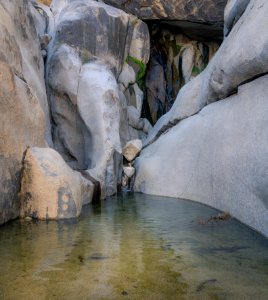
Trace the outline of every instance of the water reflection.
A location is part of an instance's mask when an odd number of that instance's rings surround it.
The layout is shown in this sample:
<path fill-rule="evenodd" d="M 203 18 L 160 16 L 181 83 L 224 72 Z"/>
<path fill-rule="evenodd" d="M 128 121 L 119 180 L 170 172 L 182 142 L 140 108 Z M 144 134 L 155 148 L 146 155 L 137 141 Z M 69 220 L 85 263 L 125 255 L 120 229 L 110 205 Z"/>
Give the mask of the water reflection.
<path fill-rule="evenodd" d="M 268 289 L 268 240 L 234 220 L 199 225 L 198 220 L 207 219 L 218 212 L 213 209 L 193 202 L 168 198 L 147 196 L 138 194 L 122 194 L 96 205 L 85 207 L 79 220 L 72 220 L 56 222 L 37 222 L 15 221 L 0 228 L 0 299 L 171 299 L 267 299 Z"/>

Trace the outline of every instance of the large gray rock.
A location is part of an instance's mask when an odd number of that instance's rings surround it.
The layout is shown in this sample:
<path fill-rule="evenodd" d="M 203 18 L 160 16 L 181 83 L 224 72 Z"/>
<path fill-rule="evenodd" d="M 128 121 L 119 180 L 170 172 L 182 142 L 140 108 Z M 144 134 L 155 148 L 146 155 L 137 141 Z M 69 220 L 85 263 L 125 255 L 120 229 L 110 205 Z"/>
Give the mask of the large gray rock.
<path fill-rule="evenodd" d="M 207 68 L 206 77 L 203 81 L 200 97 L 204 99 L 209 103 L 219 99 L 223 99 L 236 91 L 238 86 L 259 76 L 268 72 L 268 36 L 267 32 L 268 24 L 268 2 L 265 0 L 251 0 L 246 10 L 242 16 L 237 22 L 228 36 L 224 41 Z M 255 33 L 262 32 L 259 34 Z"/>
<path fill-rule="evenodd" d="M 129 17 L 125 12 L 95 1 L 81 1 L 77 0 L 73 1 L 68 1 L 54 0 L 51 8 L 60 6 L 61 9 L 56 10 L 57 14 L 55 18 L 56 23 L 54 43 L 54 47 L 60 46 L 62 44 L 66 44 L 76 49 L 82 62 L 85 63 L 96 59 L 100 59 L 106 63 L 114 72 L 117 77 L 121 71 L 124 62 L 125 44 L 127 38 Z"/>
<path fill-rule="evenodd" d="M 53 0 L 51 7 L 54 15 L 55 33 L 48 49 L 47 76 L 48 90 L 51 106 L 52 117 L 54 122 L 53 135 L 56 150 L 60 152 L 64 159 L 72 168 L 85 170 L 101 184 L 102 198 L 114 194 L 117 189 L 117 184 L 121 182 L 122 166 L 122 146 L 131 138 L 128 114 L 128 100 L 124 94 L 129 95 L 129 89 L 134 90 L 135 99 L 132 99 L 138 110 L 138 122 L 142 122 L 141 131 L 145 124 L 140 118 L 142 92 L 137 88 L 136 79 L 140 70 L 139 65 L 146 65 L 149 59 L 149 33 L 147 25 L 136 18 L 127 14 L 123 11 L 99 2 L 87 0 L 65 1 Z"/>
<path fill-rule="evenodd" d="M 134 140 L 132 140 L 127 143 L 124 147 L 123 150 L 123 154 L 124 156 L 129 162 L 135 159 L 140 152 L 142 147 L 142 141 L 138 139 Z"/>
<path fill-rule="evenodd" d="M 89 63 L 82 66 L 79 81 L 79 88 L 77 94 L 77 106 L 79 114 L 87 128 L 91 134 L 90 144 L 86 149 L 89 161 L 89 164 L 87 168 L 90 175 L 100 181 L 102 190 L 102 199 L 117 192 L 117 170 L 119 170 L 122 159 L 120 159 L 122 151 L 120 137 L 120 102 L 117 85 L 116 81 L 113 74 L 107 67 L 101 63 Z"/>
<path fill-rule="evenodd" d="M 78 217 L 80 214 L 82 206 L 91 202 L 95 186 L 78 172 L 74 171 L 65 163 L 60 154 L 50 148 L 38 148 L 34 147 L 27 150 L 23 164 L 23 174 L 21 188 L 21 206 L 20 217 L 31 217 L 39 219 L 64 219 Z"/>
<path fill-rule="evenodd" d="M 135 185 L 136 191 L 145 193 L 190 199 L 213 206 L 221 210 L 230 212 L 236 218 L 268 236 L 268 172 L 268 137 L 267 133 L 268 117 L 268 74 L 240 87 L 237 94 L 226 99 L 207 106 L 198 114 L 182 121 L 163 135 L 154 143 L 143 150 L 137 160 L 137 173 Z"/>
<path fill-rule="evenodd" d="M 128 1 L 122 0 L 103 0 L 107 3 L 115 6 L 135 15 L 141 19 L 149 20 L 156 19 L 160 19 L 181 20 L 185 20 L 193 22 L 214 23 L 219 22 L 223 20 L 223 15 L 224 7 L 227 1 L 228 0 L 205 0 L 201 1 L 187 0 L 162 0 L 158 1 L 150 0 L 132 0 Z"/>
<path fill-rule="evenodd" d="M 25 0 L 19 1 L 20 2 L 0 0 L 0 224 L 19 216 L 19 205 L 18 194 L 20 186 L 21 173 L 23 154 L 28 146 L 37 146 L 44 147 L 48 144 L 52 144 L 51 140 L 47 99 L 44 78 L 44 68 L 39 41 L 31 12 L 31 3 Z"/>
<path fill-rule="evenodd" d="M 228 34 L 244 12 L 247 7 L 248 3 L 249 5 L 250 0 L 228 0 L 224 12 L 224 25 L 225 35 L 229 35 Z"/>

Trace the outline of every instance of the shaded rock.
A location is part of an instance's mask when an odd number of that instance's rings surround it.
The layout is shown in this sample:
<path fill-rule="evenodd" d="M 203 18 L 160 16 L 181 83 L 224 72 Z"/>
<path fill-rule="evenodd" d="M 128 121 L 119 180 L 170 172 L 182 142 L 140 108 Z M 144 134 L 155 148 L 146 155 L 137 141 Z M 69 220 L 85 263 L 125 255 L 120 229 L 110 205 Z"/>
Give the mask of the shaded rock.
<path fill-rule="evenodd" d="M 268 104 L 267 100 L 268 88 L 268 76 L 266 75 L 240 87 L 237 94 L 226 99 L 207 106 L 199 113 L 182 121 L 163 135 L 155 142 L 143 150 L 136 162 L 136 175 L 135 190 L 144 193 L 190 199 L 210 205 L 224 211 L 228 211 L 233 216 L 262 233 L 268 236 L 268 191 L 267 187 L 268 173 L 268 138 L 266 131 L 268 120 Z"/>
<path fill-rule="evenodd" d="M 104 0 L 104 2 L 115 6 L 135 15 L 141 19 L 149 20 L 156 19 L 184 20 L 193 22 L 210 23 L 219 22 L 223 20 L 223 15 L 224 7 L 227 1 L 228 0 L 206 0 L 197 2 L 192 0 L 162 0 L 158 1 L 148 0 L 143 1 L 135 0 L 128 1 L 120 0 Z"/>
<path fill-rule="evenodd" d="M 166 93 L 166 82 L 165 78 L 164 69 L 163 67 L 156 59 L 152 58 L 149 64 L 148 70 L 146 78 L 147 99 L 150 111 L 150 115 L 152 119 L 153 123 L 155 123 L 162 114 L 166 111 L 165 107 Z"/>
<path fill-rule="evenodd" d="M 247 7 L 248 3 L 249 5 L 250 0 L 228 0 L 224 12 L 224 32 L 226 37 L 230 31 L 231 31 L 233 27 L 242 15 Z"/>
<path fill-rule="evenodd" d="M 129 161 L 133 161 L 140 152 L 142 147 L 142 141 L 138 139 L 135 140 L 133 140 L 129 141 L 124 147 L 123 150 L 123 154 L 125 158 Z"/>
<path fill-rule="evenodd" d="M 28 1 L 21 1 L 17 2 L 1 0 L 0 3 L 0 111 L 0 224 L 17 217 L 19 214 L 19 205 L 18 194 L 20 187 L 21 173 L 23 154 L 28 146 L 37 146 L 44 147 L 48 144 L 52 144 L 51 138 L 47 99 L 44 78 L 44 66 L 39 42 L 31 11 L 31 3 Z"/>
<path fill-rule="evenodd" d="M 164 24 L 154 24 L 150 26 L 152 50 L 151 51 L 151 59 L 148 66 L 146 80 L 147 112 L 144 104 L 144 115 L 154 124 L 163 115 L 171 109 L 180 90 L 186 84 L 192 79 L 199 75 L 206 67 L 219 47 L 219 43 L 215 42 L 202 42 L 193 40 L 171 27 Z"/>
<path fill-rule="evenodd" d="M 31 217 L 41 219 L 60 219 L 71 218 L 79 216 L 83 204 L 91 203 L 94 187 L 93 183 L 86 179 L 78 172 L 72 170 L 63 160 L 59 153 L 52 149 L 48 148 L 28 148 L 24 161 L 23 168 L 23 175 L 21 189 L 21 217 Z"/>

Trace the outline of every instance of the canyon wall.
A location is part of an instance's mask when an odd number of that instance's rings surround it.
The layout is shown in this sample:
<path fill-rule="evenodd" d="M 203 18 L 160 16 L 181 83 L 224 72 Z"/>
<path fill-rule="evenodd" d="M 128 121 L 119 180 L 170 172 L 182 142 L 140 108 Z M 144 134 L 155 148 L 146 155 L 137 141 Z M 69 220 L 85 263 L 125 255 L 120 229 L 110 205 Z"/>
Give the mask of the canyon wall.
<path fill-rule="evenodd" d="M 137 171 L 135 190 L 145 193 L 183 198 L 198 201 L 229 212 L 235 217 L 264 234 L 268 236 L 268 207 L 267 202 L 268 162 L 267 158 L 268 150 L 268 137 L 266 133 L 267 120 L 268 47 L 267 22 L 268 4 L 263 0 L 255 0 L 249 2 L 246 9 L 240 11 L 241 6 L 237 5 L 236 10 L 239 14 L 231 27 L 226 24 L 226 28 L 230 31 L 217 52 L 207 67 L 200 75 L 190 82 L 180 91 L 170 112 L 162 117 L 150 132 L 144 144 L 144 149 L 136 163 Z M 230 14 L 234 12 L 228 5 L 225 17 L 229 24 Z M 255 34 L 262 27 L 261 39 Z"/>
<path fill-rule="evenodd" d="M 265 0 L 147 1 L 95 1 L 91 0 L 15 1 L 0 0 L 0 96 L 1 116 L 0 139 L 0 224 L 19 216 L 43 219 L 58 219 L 76 217 L 80 214 L 82 206 L 93 200 L 113 195 L 121 185 L 122 179 L 132 186 L 135 172 L 133 160 L 144 145 L 140 155 L 135 164 L 136 172 L 135 190 L 144 193 L 184 198 L 201 202 L 229 212 L 240 220 L 268 236 L 267 173 L 268 166 L 267 157 L 268 141 L 265 132 L 267 124 L 268 23 L 267 18 L 268 6 Z"/>

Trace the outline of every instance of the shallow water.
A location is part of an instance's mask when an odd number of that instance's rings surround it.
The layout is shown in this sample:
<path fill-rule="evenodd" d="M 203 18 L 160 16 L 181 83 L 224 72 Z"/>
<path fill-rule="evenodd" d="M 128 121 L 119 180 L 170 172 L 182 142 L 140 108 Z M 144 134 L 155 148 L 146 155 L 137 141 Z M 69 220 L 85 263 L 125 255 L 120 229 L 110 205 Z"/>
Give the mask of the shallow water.
<path fill-rule="evenodd" d="M 190 201 L 136 194 L 124 194 L 111 198 L 98 205 L 85 207 L 79 221 L 75 220 L 59 222 L 30 222 L 18 220 L 0 227 L 0 299 L 149 299 L 252 299 L 257 300 L 268 299 L 268 240 L 235 220 L 204 223 L 209 217 L 218 213 L 216 210 Z"/>

